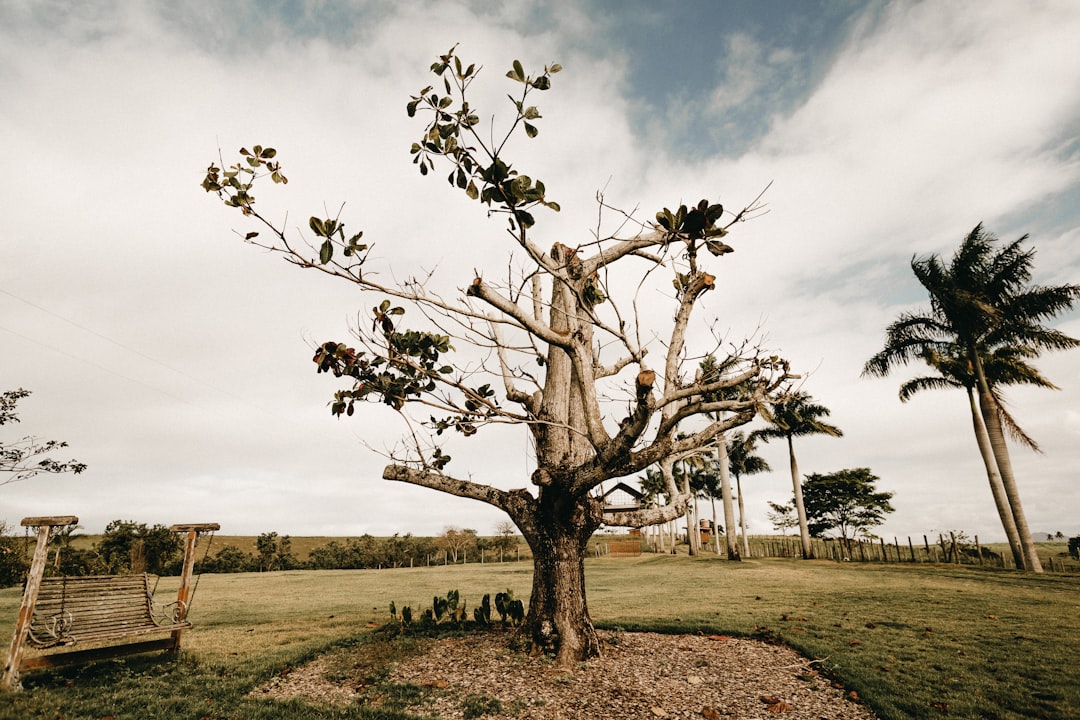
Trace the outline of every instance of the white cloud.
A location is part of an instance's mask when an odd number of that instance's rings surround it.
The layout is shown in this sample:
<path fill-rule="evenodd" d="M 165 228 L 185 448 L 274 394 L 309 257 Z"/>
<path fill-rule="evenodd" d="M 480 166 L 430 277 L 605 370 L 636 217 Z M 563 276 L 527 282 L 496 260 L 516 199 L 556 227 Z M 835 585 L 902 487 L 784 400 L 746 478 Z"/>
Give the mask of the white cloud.
<path fill-rule="evenodd" d="M 402 274 L 439 265 L 438 281 L 446 290 L 467 283 L 474 267 L 500 274 L 502 225 L 437 178 L 420 179 L 407 153 L 422 125 L 405 120 L 405 100 L 428 82 L 432 58 L 460 40 L 463 55 L 486 66 L 475 88 L 479 106 L 501 113 L 507 87 L 500 77 L 516 56 L 532 68 L 557 60 L 567 69 L 539 96 L 541 136 L 512 150 L 519 168 L 543 180 L 565 210 L 538 225 L 540 243 L 584 241 L 596 223 L 595 190 L 647 219 L 661 206 L 718 197 L 731 209 L 750 201 L 771 179 L 770 214 L 737 228 L 717 273 L 724 289 L 707 303 L 734 339 L 763 327 L 771 344 L 813 373 L 806 388 L 830 408 L 847 437 L 812 439 L 797 450 L 804 473 L 867 464 L 897 496 L 888 531 L 911 535 L 946 526 L 993 534 L 996 523 L 960 395 L 922 398 L 902 406 L 894 395 L 903 377 L 872 381 L 857 378 L 887 323 L 919 296 L 906 264 L 913 253 L 948 252 L 975 222 L 1023 224 L 1030 207 L 1077 185 L 1077 162 L 1064 152 L 1080 107 L 1080 70 L 1070 58 L 1080 20 L 1072 3 L 1050 3 L 1035 12 L 1006 2 L 974 5 L 893 5 L 856 28 L 804 105 L 776 121 L 754 150 L 737 159 L 671 156 L 657 125 L 645 139 L 632 131 L 626 58 L 633 48 L 589 46 L 598 21 L 571 7 L 552 14 L 559 25 L 526 29 L 515 5 L 492 18 L 469 4 L 440 10 L 435 23 L 425 5 L 350 11 L 332 32 L 318 31 L 320 5 L 302 20 L 257 13 L 257 7 L 81 5 L 48 21 L 36 3 L 0 9 L 0 93 L 7 99 L 0 120 L 10 172 L 0 178 L 0 196 L 9 198 L 0 225 L 1 279 L 0 338 L 5 358 L 5 384 L 31 388 L 20 429 L 67 440 L 91 470 L 76 478 L 40 478 L 0 489 L 7 518 L 75 511 L 92 530 L 119 516 L 152 522 L 217 520 L 234 532 L 435 532 L 448 523 L 489 531 L 491 510 L 378 480 L 384 460 L 359 442 L 381 449 L 398 435 L 392 413 L 376 412 L 352 423 L 332 420 L 324 405 L 336 385 L 311 367 L 306 342 L 342 337 L 366 306 L 351 288 L 300 272 L 239 242 L 228 230 L 246 225 L 198 189 L 200 174 L 221 146 L 227 162 L 239 145 L 258 142 L 278 146 L 291 184 L 258 194 L 260 206 L 295 227 L 325 207 L 376 242 L 375 254 Z M 1015 458 L 1033 525 L 1068 525 L 1062 506 L 1044 499 L 1067 493 L 1076 461 L 1076 387 L 1057 393 L 1015 394 L 1016 407 L 1047 447 L 1047 455 Z M 720 101 L 752 101 L 800 61 L 794 50 L 727 38 L 737 63 L 726 68 L 716 89 Z M 481 460 L 461 448 L 462 469 L 511 487 L 524 485 L 525 444 L 510 440 Z M 1064 231 L 1039 242 L 1039 276 L 1064 283 L 1077 275 L 1075 216 Z M 755 529 L 765 531 L 763 499 L 785 500 L 789 484 L 782 447 L 766 447 L 774 473 L 745 481 Z M 1064 387 L 1073 361 L 1064 353 L 1039 364 Z M 76 323 L 72 325 L 16 299 L 24 298 Z"/>

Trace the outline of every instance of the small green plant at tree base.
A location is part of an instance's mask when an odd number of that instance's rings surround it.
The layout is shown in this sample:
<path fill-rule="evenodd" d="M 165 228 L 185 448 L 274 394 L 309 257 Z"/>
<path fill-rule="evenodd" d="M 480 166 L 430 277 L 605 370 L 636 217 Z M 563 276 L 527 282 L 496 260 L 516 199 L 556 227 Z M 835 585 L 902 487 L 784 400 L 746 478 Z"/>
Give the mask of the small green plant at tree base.
<path fill-rule="evenodd" d="M 399 619 L 396 603 L 391 601 L 390 606 L 391 624 L 407 628 L 413 624 L 412 606 L 406 606 L 402 607 Z"/>
<path fill-rule="evenodd" d="M 485 594 L 482 599 L 480 606 L 474 609 L 473 613 L 475 624 L 486 626 L 491 624 L 491 611 L 492 607 L 490 594 Z"/>
<path fill-rule="evenodd" d="M 519 626 L 523 621 L 525 616 L 523 603 L 519 600 L 514 599 L 512 590 L 508 589 L 502 593 L 497 593 L 495 597 L 495 605 L 500 617 L 501 622 L 503 626 L 509 624 L 515 627 Z"/>
<path fill-rule="evenodd" d="M 462 599 L 459 590 L 450 590 L 445 597 L 434 596 L 432 606 L 424 610 L 421 616 L 421 626 L 429 630 L 448 627 L 463 629 L 477 629 L 490 627 L 492 623 L 492 603 L 490 594 L 485 594 L 479 606 L 474 609 L 471 622 L 466 611 L 467 603 Z M 500 615 L 502 627 L 519 627 L 524 620 L 525 612 L 524 603 L 513 598 L 513 592 L 509 589 L 504 593 L 498 593 L 495 597 L 495 605 Z M 399 615 L 396 603 L 392 601 L 390 605 L 390 621 L 387 627 L 399 630 L 407 630 L 413 627 L 414 621 L 412 606 L 402 606 Z"/>
<path fill-rule="evenodd" d="M 432 616 L 435 624 L 439 624 L 445 621 L 461 626 L 466 617 L 466 603 L 460 600 L 460 594 L 458 590 L 450 590 L 444 599 L 438 596 L 433 597 Z"/>
<path fill-rule="evenodd" d="M 466 615 L 466 603 L 460 600 L 460 594 L 458 590 L 454 589 L 447 593 L 447 603 L 448 617 L 449 621 L 457 625 L 461 625 L 465 621 Z"/>

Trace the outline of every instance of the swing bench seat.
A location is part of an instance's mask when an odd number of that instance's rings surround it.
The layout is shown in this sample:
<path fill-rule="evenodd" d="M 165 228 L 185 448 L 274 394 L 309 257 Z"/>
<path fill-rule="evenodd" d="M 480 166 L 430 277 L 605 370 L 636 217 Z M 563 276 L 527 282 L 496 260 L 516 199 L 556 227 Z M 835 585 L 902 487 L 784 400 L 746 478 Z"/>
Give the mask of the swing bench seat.
<path fill-rule="evenodd" d="M 191 624 L 185 620 L 179 621 L 179 605 L 175 602 L 168 605 L 159 605 L 153 601 L 148 574 L 124 575 L 42 578 L 27 640 L 35 648 L 49 648 L 103 641 L 110 641 L 191 628 Z"/>
<path fill-rule="evenodd" d="M 23 518 L 23 526 L 38 528 L 38 541 L 24 591 L 16 629 L 0 681 L 0 690 L 14 690 L 20 688 L 19 677 L 23 672 L 102 659 L 165 650 L 179 651 L 182 632 L 192 627 L 186 619 L 193 592 L 191 582 L 198 534 L 219 530 L 217 523 L 174 525 L 169 530 L 186 535 L 179 590 L 175 601 L 168 604 L 155 603 L 148 574 L 91 576 L 43 577 L 51 528 L 77 524 L 76 516 Z M 25 658 L 23 650 L 29 646 L 39 653 Z"/>

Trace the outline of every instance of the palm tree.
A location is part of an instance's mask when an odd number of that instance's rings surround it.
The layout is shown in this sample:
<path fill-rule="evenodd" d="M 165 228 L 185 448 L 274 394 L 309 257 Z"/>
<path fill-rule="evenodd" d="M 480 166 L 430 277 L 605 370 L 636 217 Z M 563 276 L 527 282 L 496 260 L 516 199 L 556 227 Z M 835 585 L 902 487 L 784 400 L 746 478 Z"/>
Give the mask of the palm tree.
<path fill-rule="evenodd" d="M 710 495 L 715 498 L 715 490 L 719 489 L 723 507 L 726 557 L 730 560 L 741 561 L 741 556 L 737 543 L 735 528 L 735 519 L 730 480 L 730 462 L 726 437 L 721 433 L 717 439 L 716 460 L 719 483 L 719 488 L 710 488 Z M 718 526 L 716 524 L 715 502 L 713 506 L 714 524 L 714 529 L 717 533 L 717 554 L 719 554 Z"/>
<path fill-rule="evenodd" d="M 744 500 L 741 488 L 741 476 L 771 471 L 771 468 L 763 458 L 755 454 L 758 435 L 754 433 L 747 435 L 741 431 L 733 433 L 727 445 L 727 454 L 731 474 L 735 476 L 738 501 L 739 523 L 740 532 L 742 537 L 743 555 L 749 558 L 749 550 L 745 518 Z"/>
<path fill-rule="evenodd" d="M 711 498 L 715 501 L 718 492 L 722 500 L 724 519 L 726 555 L 729 560 L 740 561 L 741 557 L 736 539 L 735 528 L 735 517 L 730 480 L 730 460 L 728 456 L 728 442 L 722 431 L 716 437 L 716 472 L 710 478 L 711 483 L 707 488 Z M 718 376 L 727 370 L 725 363 L 717 361 L 716 357 L 710 354 L 700 363 L 700 372 L 705 377 Z M 711 394 L 711 399 L 716 400 L 734 399 L 749 394 L 750 388 L 744 384 L 739 384 Z M 716 521 L 715 502 L 713 503 L 713 516 L 714 530 L 719 530 Z M 719 555 L 719 532 L 716 536 L 716 551 Z M 714 413 L 713 418 L 720 420 L 722 413 Z M 715 486 L 719 480 L 719 487 Z"/>
<path fill-rule="evenodd" d="M 637 478 L 643 495 L 642 500 L 643 506 L 650 507 L 666 505 L 668 489 L 662 474 L 659 470 L 650 468 L 646 470 L 646 477 Z M 655 532 L 660 552 L 665 552 L 665 533 L 661 527 L 655 526 Z"/>
<path fill-rule="evenodd" d="M 687 506 L 685 516 L 688 551 L 689 555 L 696 556 L 701 549 L 698 500 L 706 493 L 706 482 L 702 469 L 704 456 L 699 455 L 685 457 L 676 462 L 673 468 L 673 472 L 676 482 L 680 486 L 683 493 L 690 495 L 692 501 Z"/>
<path fill-rule="evenodd" d="M 803 559 L 812 559 L 813 555 L 803 498 L 798 467 L 793 445 L 793 438 L 817 434 L 823 434 L 835 437 L 841 437 L 843 433 L 838 427 L 829 424 L 820 419 L 830 415 L 830 410 L 825 406 L 815 403 L 809 393 L 798 391 L 789 394 L 777 401 L 771 403 L 766 419 L 771 426 L 756 432 L 758 437 L 767 442 L 771 439 L 783 438 L 787 441 L 796 509 L 799 525 Z"/>
<path fill-rule="evenodd" d="M 906 402 L 918 392 L 931 389 L 963 388 L 967 395 L 975 435 L 998 513 L 1017 567 L 1024 567 L 1023 550 L 1012 512 L 993 454 L 989 438 L 976 398 L 977 381 L 972 364 L 957 345 L 944 352 L 927 348 L 921 354 L 923 361 L 936 371 L 937 375 L 917 377 L 902 383 L 899 393 L 902 402 Z M 1008 346 L 994 349 L 983 361 L 983 366 L 996 401 L 1001 421 L 1012 437 L 1022 444 L 1040 452 L 1037 443 L 1022 430 L 1007 409 L 998 387 L 1013 384 L 1027 384 L 1054 389 L 1058 389 L 1025 360 L 1034 355 L 1030 349 Z M 881 366 L 881 356 L 888 352 L 888 347 L 868 362 L 863 374 L 874 374 L 874 369 Z"/>
<path fill-rule="evenodd" d="M 731 531 L 734 526 L 734 514 L 730 486 L 730 478 L 727 466 L 726 445 L 721 434 L 717 436 L 716 457 L 702 455 L 694 457 L 691 464 L 690 477 L 691 488 L 697 490 L 710 500 L 714 535 L 714 552 L 720 555 L 720 528 L 725 527 L 726 555 L 729 560 L 740 561 L 741 557 L 733 535 Z M 724 510 L 724 525 L 719 524 L 715 500 L 721 498 Z"/>
<path fill-rule="evenodd" d="M 884 375 L 892 368 L 918 358 L 958 358 L 968 365 L 987 439 L 1014 522 L 1026 569 L 1036 572 L 1042 571 L 1022 506 L 1005 439 L 1005 429 L 1018 430 L 1008 418 L 994 389 L 994 370 L 988 370 L 989 358 L 999 349 L 1023 357 L 1036 357 L 1040 351 L 1075 347 L 1079 341 L 1044 325 L 1043 321 L 1071 308 L 1080 297 L 1080 285 L 1029 286 L 1034 251 L 1022 248 L 1026 235 L 997 249 L 994 244 L 997 239 L 978 225 L 967 235 L 947 266 L 935 255 L 911 261 L 912 270 L 930 296 L 931 306 L 929 313 L 904 313 L 888 327 L 886 348 L 868 362 L 863 374 Z M 1008 384 L 997 378 L 996 384 Z"/>

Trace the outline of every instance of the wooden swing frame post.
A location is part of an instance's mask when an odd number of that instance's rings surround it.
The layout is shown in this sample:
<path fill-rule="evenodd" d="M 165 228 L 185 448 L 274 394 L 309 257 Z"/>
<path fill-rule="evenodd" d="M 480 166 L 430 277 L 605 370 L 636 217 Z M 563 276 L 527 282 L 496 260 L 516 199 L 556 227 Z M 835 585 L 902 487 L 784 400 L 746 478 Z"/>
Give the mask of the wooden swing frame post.
<path fill-rule="evenodd" d="M 176 620 L 180 622 L 186 621 L 190 602 L 194 589 L 191 584 L 195 559 L 195 550 L 199 534 L 203 532 L 213 532 L 220 529 L 220 525 L 216 523 L 205 523 L 201 524 L 181 524 L 169 526 L 170 531 L 178 533 L 185 533 L 184 557 L 179 588 L 177 593 L 178 613 Z M 173 630 L 171 635 L 172 645 L 169 652 L 179 652 L 182 629 Z"/>
<path fill-rule="evenodd" d="M 21 522 L 22 527 L 38 527 L 37 541 L 20 608 L 15 630 L 0 683 L 0 690 L 9 690 L 16 686 L 20 666 L 47 558 L 49 539 L 52 528 L 78 524 L 77 516 L 57 516 L 55 517 L 36 517 L 24 518 Z"/>

